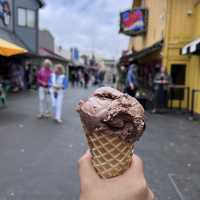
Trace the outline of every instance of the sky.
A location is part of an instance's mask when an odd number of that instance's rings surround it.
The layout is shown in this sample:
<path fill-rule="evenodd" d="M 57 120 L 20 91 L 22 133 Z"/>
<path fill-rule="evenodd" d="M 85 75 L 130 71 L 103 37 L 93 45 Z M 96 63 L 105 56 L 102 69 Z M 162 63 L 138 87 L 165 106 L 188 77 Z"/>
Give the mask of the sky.
<path fill-rule="evenodd" d="M 55 37 L 56 45 L 61 45 L 64 49 L 69 49 L 72 47 L 77 47 L 81 53 L 90 53 L 94 52 L 107 58 L 113 58 L 117 59 L 120 55 L 122 50 L 127 49 L 128 45 L 129 37 L 119 33 L 119 12 L 131 8 L 132 2 L 134 0 L 46 0 L 46 5 L 40 12 L 40 28 L 50 30 Z"/>

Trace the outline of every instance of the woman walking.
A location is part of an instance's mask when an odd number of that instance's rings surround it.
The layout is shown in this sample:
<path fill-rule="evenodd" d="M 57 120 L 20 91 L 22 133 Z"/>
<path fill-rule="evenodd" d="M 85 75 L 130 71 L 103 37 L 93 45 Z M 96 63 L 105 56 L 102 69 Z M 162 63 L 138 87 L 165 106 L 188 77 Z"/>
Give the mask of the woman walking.
<path fill-rule="evenodd" d="M 44 117 L 50 117 L 50 96 L 48 83 L 51 75 L 52 73 L 52 69 L 51 71 L 52 66 L 52 62 L 48 59 L 44 61 L 42 67 L 37 74 L 37 81 L 39 88 L 39 113 L 38 118 L 41 119 Z"/>
<path fill-rule="evenodd" d="M 52 104 L 53 118 L 56 122 L 61 123 L 62 123 L 62 107 L 64 95 L 64 93 L 67 88 L 68 84 L 68 80 L 64 73 L 64 67 L 61 65 L 56 65 L 55 67 L 55 71 L 56 72 L 52 73 L 49 83 L 51 96 Z"/>

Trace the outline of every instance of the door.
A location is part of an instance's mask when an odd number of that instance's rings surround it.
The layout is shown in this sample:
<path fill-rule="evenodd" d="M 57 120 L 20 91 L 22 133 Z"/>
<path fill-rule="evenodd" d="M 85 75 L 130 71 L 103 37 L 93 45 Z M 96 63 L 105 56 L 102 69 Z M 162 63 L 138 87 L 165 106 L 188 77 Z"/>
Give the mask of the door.
<path fill-rule="evenodd" d="M 186 65 L 184 64 L 172 64 L 171 67 L 171 72 L 172 84 L 177 85 L 185 85 L 186 69 Z M 184 89 L 176 89 L 172 91 L 172 99 L 177 100 L 184 100 L 184 93 L 185 93 Z"/>

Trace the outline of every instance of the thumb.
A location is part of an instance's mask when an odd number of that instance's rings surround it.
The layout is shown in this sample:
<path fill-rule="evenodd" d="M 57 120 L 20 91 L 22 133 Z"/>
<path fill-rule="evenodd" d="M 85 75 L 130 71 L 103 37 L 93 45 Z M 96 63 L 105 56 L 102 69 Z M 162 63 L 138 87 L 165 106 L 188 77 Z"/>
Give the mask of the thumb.
<path fill-rule="evenodd" d="M 95 171 L 94 167 L 92 165 L 91 159 L 91 155 L 89 151 L 89 149 L 82 157 L 79 161 L 79 168 L 80 182 L 83 184 L 92 184 L 94 181 L 99 179 L 99 178 L 96 172 Z"/>

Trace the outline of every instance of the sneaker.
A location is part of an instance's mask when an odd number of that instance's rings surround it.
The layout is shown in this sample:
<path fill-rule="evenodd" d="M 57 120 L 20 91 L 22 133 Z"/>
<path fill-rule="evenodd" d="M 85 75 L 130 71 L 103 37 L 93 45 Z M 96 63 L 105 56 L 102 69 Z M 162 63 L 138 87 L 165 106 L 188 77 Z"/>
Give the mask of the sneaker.
<path fill-rule="evenodd" d="M 51 113 L 46 113 L 45 116 L 47 118 L 51 118 L 52 117 Z"/>
<path fill-rule="evenodd" d="M 58 124 L 62 124 L 64 122 L 61 120 L 56 119 L 56 121 Z"/>
<path fill-rule="evenodd" d="M 41 114 L 40 113 L 37 117 L 38 119 L 42 119 L 44 116 Z"/>

